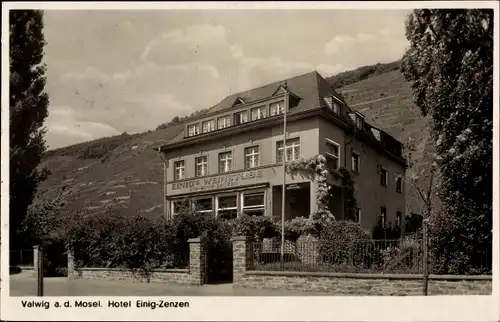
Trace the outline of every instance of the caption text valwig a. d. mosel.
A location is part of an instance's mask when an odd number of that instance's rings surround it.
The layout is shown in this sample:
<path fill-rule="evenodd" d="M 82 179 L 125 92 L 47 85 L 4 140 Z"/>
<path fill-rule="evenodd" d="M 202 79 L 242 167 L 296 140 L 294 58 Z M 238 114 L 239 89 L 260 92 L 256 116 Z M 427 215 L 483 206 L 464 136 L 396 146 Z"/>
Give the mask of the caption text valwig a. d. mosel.
<path fill-rule="evenodd" d="M 164 308 L 189 308 L 189 302 L 183 301 L 151 300 L 115 300 L 99 301 L 101 300 L 93 301 L 76 300 L 60 301 L 49 301 L 45 300 L 37 301 L 32 301 L 22 300 L 21 304 L 23 308 L 41 308 L 45 309 L 56 308 L 101 308 L 105 307 L 112 308 L 147 308 L 151 309 Z"/>

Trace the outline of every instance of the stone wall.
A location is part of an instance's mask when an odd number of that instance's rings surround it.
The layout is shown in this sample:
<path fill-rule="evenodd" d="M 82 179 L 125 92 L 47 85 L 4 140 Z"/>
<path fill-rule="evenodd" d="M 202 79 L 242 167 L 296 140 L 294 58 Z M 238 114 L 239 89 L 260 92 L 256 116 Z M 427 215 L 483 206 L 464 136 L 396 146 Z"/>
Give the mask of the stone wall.
<path fill-rule="evenodd" d="M 205 243 L 199 238 L 188 240 L 190 247 L 189 269 L 176 269 L 154 270 L 149 274 L 145 275 L 140 272 L 134 272 L 125 269 L 109 268 L 76 268 L 74 264 L 74 258 L 72 253 L 68 251 L 68 277 L 70 278 L 120 280 L 130 279 L 142 282 L 158 282 L 184 284 L 201 285 L 205 283 L 205 262 L 204 258 L 205 254 Z"/>
<path fill-rule="evenodd" d="M 130 270 L 113 268 L 77 268 L 71 277 L 78 279 L 94 279 L 117 280 L 129 280 L 131 279 L 140 282 L 162 282 L 169 283 L 192 284 L 196 284 L 196 279 L 190 274 L 189 269 L 179 269 L 157 270 L 152 271 L 147 277 L 139 272 L 131 272 Z"/>
<path fill-rule="evenodd" d="M 330 295 L 381 295 L 388 296 L 423 295 L 423 286 L 422 275 L 372 274 L 320 273 L 312 272 L 304 272 L 252 271 L 252 242 L 246 237 L 234 237 L 233 242 L 233 286 L 238 287 L 284 289 L 293 291 L 324 292 Z M 492 281 L 491 276 L 445 276 L 431 275 L 428 286 L 428 295 L 490 295 L 492 291 Z"/>
<path fill-rule="evenodd" d="M 423 284 L 421 276 L 383 276 L 359 276 L 355 274 L 340 276 L 334 273 L 324 274 L 297 272 L 277 272 L 247 271 L 238 279 L 234 279 L 234 285 L 238 287 L 279 289 L 285 289 L 293 291 L 324 292 L 333 295 L 354 295 L 417 296 L 423 294 Z M 491 295 L 492 285 L 491 279 L 461 279 L 459 277 L 445 279 L 441 278 L 429 280 L 428 295 Z"/>

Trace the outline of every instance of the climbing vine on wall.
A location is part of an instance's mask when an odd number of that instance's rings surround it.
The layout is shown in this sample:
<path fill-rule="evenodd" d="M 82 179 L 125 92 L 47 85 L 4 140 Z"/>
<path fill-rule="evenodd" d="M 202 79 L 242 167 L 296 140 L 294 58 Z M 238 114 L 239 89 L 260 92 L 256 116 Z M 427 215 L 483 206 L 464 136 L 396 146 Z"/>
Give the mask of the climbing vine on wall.
<path fill-rule="evenodd" d="M 349 171 L 344 168 L 336 169 L 328 169 L 326 165 L 326 158 L 322 155 L 317 155 L 309 159 L 299 159 L 288 163 L 286 168 L 287 172 L 293 175 L 299 174 L 317 183 L 317 190 L 316 197 L 317 211 L 310 217 L 314 221 L 334 221 L 335 219 L 329 208 L 329 200 L 331 196 L 331 187 L 328 183 L 328 175 L 331 175 L 334 179 L 341 180 L 342 185 L 345 189 L 346 193 L 345 202 L 345 219 L 354 219 L 355 209 L 357 205 L 355 194 L 354 181 L 351 176 Z"/>

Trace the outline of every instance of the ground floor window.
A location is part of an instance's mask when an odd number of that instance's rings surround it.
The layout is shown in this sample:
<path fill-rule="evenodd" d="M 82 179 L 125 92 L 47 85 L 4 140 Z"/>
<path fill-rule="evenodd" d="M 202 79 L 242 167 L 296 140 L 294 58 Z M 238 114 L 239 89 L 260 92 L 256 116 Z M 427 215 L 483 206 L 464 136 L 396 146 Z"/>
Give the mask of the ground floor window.
<path fill-rule="evenodd" d="M 212 197 L 209 197 L 205 198 L 195 199 L 194 202 L 195 211 L 198 213 L 203 214 L 212 214 L 213 212 L 213 201 Z"/>
<path fill-rule="evenodd" d="M 395 222 L 396 227 L 400 227 L 401 225 L 402 213 L 401 211 L 397 211 L 396 214 L 396 224 Z"/>
<path fill-rule="evenodd" d="M 230 195 L 220 196 L 217 197 L 217 217 L 220 217 L 224 219 L 235 219 L 237 216 L 238 211 L 237 202 L 237 196 L 235 193 L 234 195 Z"/>
<path fill-rule="evenodd" d="M 385 207 L 381 207 L 380 210 L 380 223 L 383 228 L 387 227 L 386 226 L 386 209 Z"/>
<path fill-rule="evenodd" d="M 263 216 L 265 212 L 265 199 L 264 192 L 256 192 L 252 193 L 243 193 L 242 198 L 243 202 L 242 203 L 242 211 L 244 214 L 251 215 Z"/>
<path fill-rule="evenodd" d="M 360 223 L 361 223 L 361 210 L 360 208 L 356 208 L 354 213 L 355 215 L 355 222 Z"/>
<path fill-rule="evenodd" d="M 190 200 L 188 199 L 181 199 L 179 200 L 174 200 L 172 203 L 172 211 L 171 211 L 173 215 L 179 214 L 186 213 L 190 212 L 191 209 L 190 204 Z"/>
<path fill-rule="evenodd" d="M 198 196 L 182 199 L 174 199 L 170 201 L 170 213 L 173 216 L 183 213 L 189 213 L 193 211 L 200 214 L 214 215 L 226 219 L 233 219 L 237 218 L 239 214 L 245 214 L 253 216 L 262 216 L 266 214 L 266 194 L 264 189 L 254 189 L 250 190 L 231 193 L 225 193 L 210 195 Z"/>

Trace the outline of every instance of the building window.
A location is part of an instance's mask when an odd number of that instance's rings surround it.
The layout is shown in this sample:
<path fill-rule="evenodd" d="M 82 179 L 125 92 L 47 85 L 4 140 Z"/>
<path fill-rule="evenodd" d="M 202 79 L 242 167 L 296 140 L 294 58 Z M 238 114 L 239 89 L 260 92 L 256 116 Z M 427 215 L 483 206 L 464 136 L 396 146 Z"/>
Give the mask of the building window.
<path fill-rule="evenodd" d="M 235 195 L 231 195 L 227 196 L 219 196 L 217 206 L 218 204 L 217 213 L 217 217 L 220 217 L 224 219 L 235 219 L 237 216 L 237 196 Z"/>
<path fill-rule="evenodd" d="M 234 124 L 237 125 L 242 124 L 248 122 L 248 111 L 242 111 L 234 114 Z"/>
<path fill-rule="evenodd" d="M 192 210 L 191 209 L 190 201 L 186 199 L 183 199 L 179 200 L 173 200 L 172 203 L 172 215 L 176 215 L 188 213 Z"/>
<path fill-rule="evenodd" d="M 326 103 L 329 109 L 333 111 L 336 114 L 340 115 L 341 110 L 340 103 L 339 105 L 333 97 L 334 96 L 328 96 L 330 97 L 325 97 L 324 100 Z"/>
<path fill-rule="evenodd" d="M 195 175 L 196 177 L 208 175 L 208 157 L 206 156 L 203 156 L 195 158 Z"/>
<path fill-rule="evenodd" d="M 212 212 L 213 207 L 212 203 L 212 198 L 210 197 L 208 198 L 206 198 L 198 199 L 194 201 L 194 205 L 196 213 L 205 214 L 211 214 Z"/>
<path fill-rule="evenodd" d="M 380 223 L 383 228 L 387 227 L 386 226 L 386 209 L 385 207 L 381 207 L 380 210 Z"/>
<path fill-rule="evenodd" d="M 332 109 L 333 107 L 333 97 L 331 96 L 327 97 L 325 97 L 324 100 L 326 103 L 328 107 L 328 108 Z"/>
<path fill-rule="evenodd" d="M 274 116 L 276 115 L 283 114 L 284 112 L 284 101 L 278 101 L 280 102 L 271 103 L 270 106 L 270 116 Z"/>
<path fill-rule="evenodd" d="M 184 179 L 185 175 L 185 168 L 184 161 L 182 160 L 180 161 L 178 161 L 174 162 L 174 180 L 179 180 Z"/>
<path fill-rule="evenodd" d="M 327 138 L 326 141 L 326 151 L 325 155 L 327 158 L 327 166 L 331 169 L 338 169 L 340 166 L 340 144 L 339 144 L 334 141 Z"/>
<path fill-rule="evenodd" d="M 353 172 L 356 173 L 360 173 L 360 156 L 358 154 L 354 153 L 352 153 L 352 165 L 351 167 Z"/>
<path fill-rule="evenodd" d="M 200 125 L 198 124 L 193 124 L 188 126 L 188 136 L 192 136 L 200 134 Z"/>
<path fill-rule="evenodd" d="M 259 158 L 259 147 L 257 146 L 253 146 L 255 147 L 251 147 L 245 148 L 245 168 L 247 169 L 257 167 L 259 166 L 260 159 Z"/>
<path fill-rule="evenodd" d="M 380 185 L 386 187 L 387 187 L 387 183 L 388 181 L 387 179 L 388 175 L 387 170 L 385 168 L 381 168 L 380 175 Z"/>
<path fill-rule="evenodd" d="M 215 121 L 213 120 L 209 120 L 207 121 L 203 121 L 202 124 L 202 133 L 207 133 L 215 130 Z"/>
<path fill-rule="evenodd" d="M 251 119 L 252 121 L 259 120 L 259 119 L 267 117 L 267 111 L 265 106 L 261 106 L 263 107 L 258 107 L 251 109 Z"/>
<path fill-rule="evenodd" d="M 400 227 L 401 225 L 402 216 L 402 212 L 401 211 L 397 211 L 396 214 L 396 227 Z"/>
<path fill-rule="evenodd" d="M 232 170 L 232 152 L 225 152 L 219 154 L 219 172 L 221 173 L 228 172 Z"/>
<path fill-rule="evenodd" d="M 398 176 L 396 179 L 396 191 L 400 193 L 402 192 L 402 178 Z"/>
<path fill-rule="evenodd" d="M 297 160 L 300 158 L 300 139 L 298 138 L 293 138 L 295 139 L 291 139 L 287 140 L 286 153 L 286 162 Z M 284 149 L 283 145 L 283 141 L 278 141 L 277 144 L 277 163 L 282 163 L 283 161 Z"/>
<path fill-rule="evenodd" d="M 361 116 L 357 115 L 356 116 L 355 120 L 356 126 L 359 129 L 363 129 L 363 118 Z"/>
<path fill-rule="evenodd" d="M 356 208 L 354 212 L 355 219 L 354 217 L 355 222 L 360 223 L 361 221 L 361 210 L 360 208 Z"/>
<path fill-rule="evenodd" d="M 228 114 L 227 116 L 223 116 L 218 118 L 217 121 L 217 129 L 222 129 L 230 126 L 230 117 Z"/>
<path fill-rule="evenodd" d="M 242 208 L 244 214 L 251 215 L 263 216 L 264 215 L 265 207 L 265 201 L 264 192 L 258 192 L 256 193 L 244 193 L 243 196 Z"/>
<path fill-rule="evenodd" d="M 332 110 L 335 114 L 340 115 L 341 115 L 341 108 L 340 104 L 334 101 L 333 104 Z"/>

